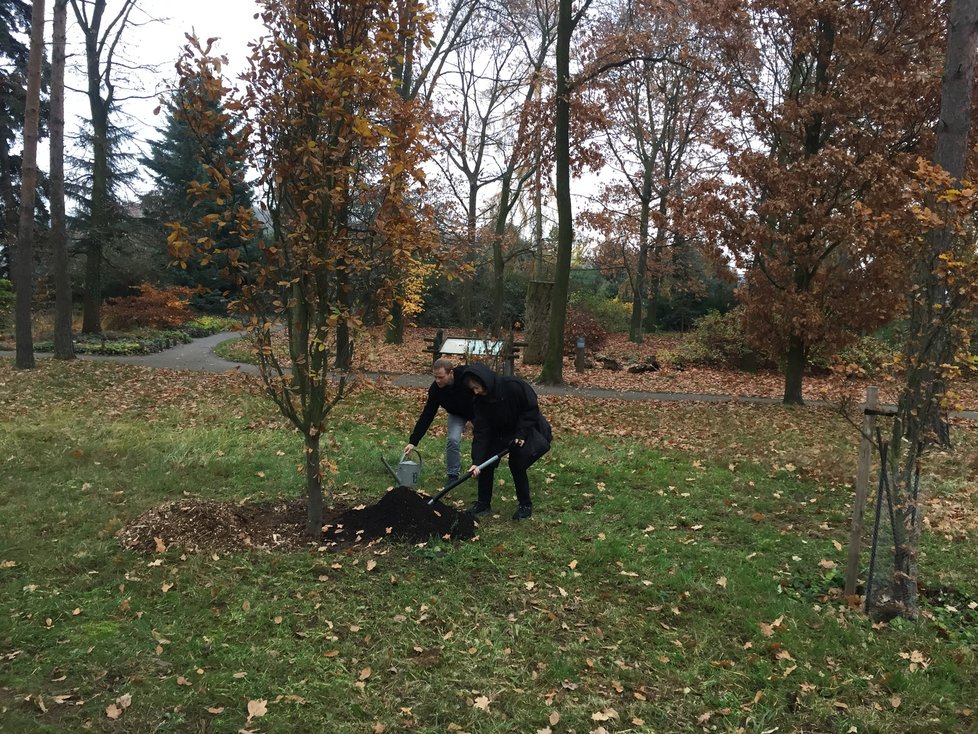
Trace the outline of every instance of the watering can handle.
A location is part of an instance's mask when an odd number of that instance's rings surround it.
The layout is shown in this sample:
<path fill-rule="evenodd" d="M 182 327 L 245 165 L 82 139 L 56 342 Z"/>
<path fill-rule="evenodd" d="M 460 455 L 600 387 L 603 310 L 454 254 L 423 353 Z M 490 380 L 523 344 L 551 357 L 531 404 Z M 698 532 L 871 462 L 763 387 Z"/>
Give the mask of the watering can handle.
<path fill-rule="evenodd" d="M 411 453 L 415 454 L 417 458 L 417 462 L 419 466 L 419 469 L 422 468 L 423 464 L 422 458 L 416 447 L 409 451 L 404 453 L 401 458 L 402 462 Z"/>

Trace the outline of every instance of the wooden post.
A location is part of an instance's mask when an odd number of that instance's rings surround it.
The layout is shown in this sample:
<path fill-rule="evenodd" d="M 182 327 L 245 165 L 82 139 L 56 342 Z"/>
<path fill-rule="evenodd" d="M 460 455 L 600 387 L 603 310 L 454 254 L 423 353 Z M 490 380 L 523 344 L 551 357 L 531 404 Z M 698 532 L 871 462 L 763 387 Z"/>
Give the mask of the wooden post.
<path fill-rule="evenodd" d="M 585 345 L 585 338 L 579 335 L 576 340 L 575 365 L 575 369 L 577 373 L 583 373 L 586 368 Z"/>
<path fill-rule="evenodd" d="M 439 350 L 444 342 L 443 329 L 438 329 L 433 339 L 432 348 L 433 346 L 432 357 L 432 363 L 442 356 Z"/>
<path fill-rule="evenodd" d="M 873 450 L 872 436 L 874 435 L 876 416 L 865 412 L 875 410 L 878 406 L 878 386 L 867 386 L 864 415 L 861 430 L 862 434 L 859 452 L 854 501 L 848 551 L 845 585 L 845 595 L 855 594 L 859 569 L 861 537 Z"/>

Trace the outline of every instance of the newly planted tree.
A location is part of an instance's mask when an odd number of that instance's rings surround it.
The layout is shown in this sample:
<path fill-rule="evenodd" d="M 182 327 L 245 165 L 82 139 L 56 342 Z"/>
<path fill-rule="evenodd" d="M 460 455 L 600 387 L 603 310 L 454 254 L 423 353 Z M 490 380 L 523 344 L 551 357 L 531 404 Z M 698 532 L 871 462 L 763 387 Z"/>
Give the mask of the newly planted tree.
<path fill-rule="evenodd" d="M 421 107 L 401 95 L 390 62 L 398 53 L 399 4 L 390 1 L 359 0 L 338 4 L 308 0 L 263 0 L 261 16 L 268 33 L 254 46 L 240 92 L 231 94 L 220 78 L 221 60 L 193 38 L 180 62 L 182 121 L 203 141 L 220 128 L 228 137 L 228 156 L 204 159 L 207 178 L 191 187 L 196 201 L 218 203 L 223 209 L 205 215 L 194 229 L 174 222 L 170 236 L 170 252 L 181 263 L 199 255 L 203 263 L 217 258 L 239 279 L 241 296 L 236 305 L 256 343 L 259 368 L 270 397 L 304 437 L 308 534 L 318 535 L 322 524 L 324 462 L 319 443 L 331 409 L 347 390 L 345 375 L 335 380 L 327 373 L 333 354 L 349 348 L 348 335 L 354 335 L 365 317 L 365 303 L 387 315 L 398 294 L 399 280 L 374 274 L 409 272 L 434 250 L 418 194 L 424 178 L 419 167 L 424 157 Z M 234 199 L 235 160 L 245 162 L 257 172 L 264 222 L 260 222 L 251 208 Z M 245 241 L 260 235 L 260 256 L 254 261 L 244 261 L 235 250 L 222 247 L 212 234 L 214 226 Z M 281 326 L 287 346 L 283 354 L 271 334 Z M 416 24 L 419 41 L 427 39 L 425 23 Z"/>
<path fill-rule="evenodd" d="M 894 491 L 894 553 L 893 576 L 880 598 L 868 600 L 878 607 L 895 606 L 895 612 L 911 618 L 919 616 L 918 571 L 920 537 L 925 515 L 927 489 L 919 484 L 920 465 L 927 449 L 944 440 L 942 418 L 952 404 L 947 384 L 964 369 L 974 369 L 976 361 L 970 348 L 978 304 L 978 264 L 975 253 L 975 217 L 978 210 L 978 195 L 974 181 L 974 160 L 969 164 L 969 140 L 972 136 L 976 54 L 978 50 L 978 0 L 952 0 L 949 6 L 947 40 L 934 165 L 921 164 L 919 175 L 921 195 L 912 208 L 921 227 L 920 248 L 911 254 L 913 266 L 905 360 L 905 379 L 889 444 L 887 468 Z"/>

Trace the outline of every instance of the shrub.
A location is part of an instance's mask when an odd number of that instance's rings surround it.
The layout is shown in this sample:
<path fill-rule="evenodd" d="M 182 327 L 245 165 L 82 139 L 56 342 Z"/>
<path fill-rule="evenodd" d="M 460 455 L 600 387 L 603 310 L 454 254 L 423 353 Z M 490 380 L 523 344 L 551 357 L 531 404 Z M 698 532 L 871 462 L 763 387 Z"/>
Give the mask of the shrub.
<path fill-rule="evenodd" d="M 677 350 L 670 355 L 670 361 L 677 367 L 696 365 L 730 367 L 740 369 L 756 369 L 763 366 L 771 366 L 772 362 L 751 347 L 739 322 L 739 315 L 736 310 L 724 314 L 714 311 L 707 314 L 697 321 L 693 329 Z"/>
<path fill-rule="evenodd" d="M 116 330 L 126 330 L 136 328 L 171 328 L 180 326 L 192 320 L 193 316 L 189 303 L 194 293 L 194 289 L 187 287 L 177 287 L 159 288 L 147 283 L 132 287 L 139 295 L 109 299 L 105 311 L 104 324 L 105 328 Z"/>
<path fill-rule="evenodd" d="M 564 355 L 572 355 L 576 354 L 576 342 L 578 337 L 584 337 L 587 350 L 598 351 L 607 343 L 608 333 L 593 315 L 589 312 L 576 306 L 568 306 L 564 330 Z"/>
<path fill-rule="evenodd" d="M 893 365 L 899 351 L 878 336 L 862 336 L 856 342 L 842 350 L 829 361 L 829 367 L 834 373 L 852 377 L 874 376 L 884 372 Z"/>
<path fill-rule="evenodd" d="M 607 333 L 623 333 L 628 331 L 630 323 L 631 311 L 631 305 L 615 299 L 608 299 L 594 292 L 579 290 L 572 294 L 569 300 L 569 305 L 589 313 Z"/>

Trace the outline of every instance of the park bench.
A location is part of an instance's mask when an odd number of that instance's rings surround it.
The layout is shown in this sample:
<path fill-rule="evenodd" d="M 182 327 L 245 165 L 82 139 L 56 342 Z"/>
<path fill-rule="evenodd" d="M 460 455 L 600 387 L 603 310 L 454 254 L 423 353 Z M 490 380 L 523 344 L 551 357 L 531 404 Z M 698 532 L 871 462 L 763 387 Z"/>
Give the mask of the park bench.
<path fill-rule="evenodd" d="M 440 357 L 447 355 L 462 356 L 466 362 L 471 357 L 487 357 L 495 368 L 502 367 L 502 374 L 512 376 L 515 371 L 515 362 L 526 343 L 515 341 L 512 332 L 506 339 L 486 339 L 470 336 L 461 337 L 455 336 L 445 336 L 443 330 L 439 329 L 434 336 L 424 339 L 429 345 L 423 350 L 431 354 L 433 362 Z"/>

